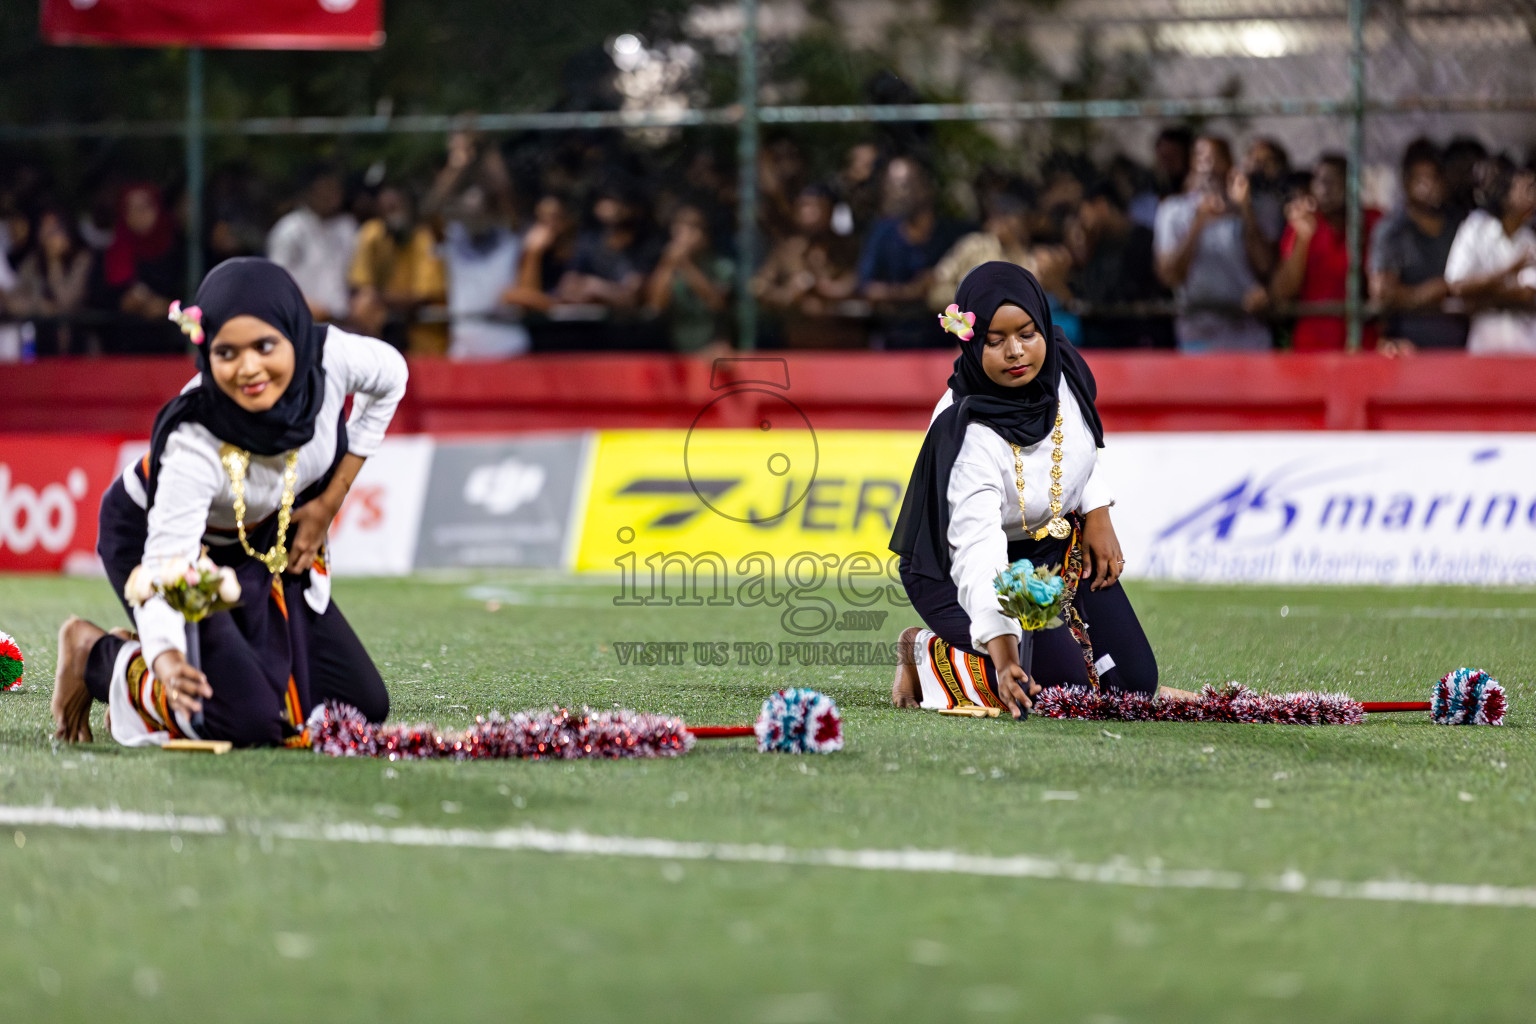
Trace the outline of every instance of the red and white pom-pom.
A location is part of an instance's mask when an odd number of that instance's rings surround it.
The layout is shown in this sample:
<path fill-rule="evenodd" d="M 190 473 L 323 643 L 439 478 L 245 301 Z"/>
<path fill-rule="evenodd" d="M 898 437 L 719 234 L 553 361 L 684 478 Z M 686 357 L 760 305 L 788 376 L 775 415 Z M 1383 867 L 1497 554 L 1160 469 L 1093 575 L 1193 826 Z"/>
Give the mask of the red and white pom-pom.
<path fill-rule="evenodd" d="M 1045 689 L 1034 700 L 1034 714 L 1048 718 L 1127 721 L 1214 722 L 1320 725 L 1331 724 L 1355 724 L 1363 720 L 1364 708 L 1346 694 L 1309 692 L 1282 694 L 1258 693 L 1235 682 L 1220 688 L 1207 683 L 1195 701 L 1154 698 L 1140 693 L 1057 687 Z"/>
<path fill-rule="evenodd" d="M 24 676 L 24 658 L 20 647 L 9 634 L 0 631 L 0 692 L 18 691 L 22 689 Z"/>
<path fill-rule="evenodd" d="M 325 702 L 314 707 L 306 724 L 314 751 L 334 757 L 371 757 L 377 755 L 379 726 L 369 722 L 359 710 L 350 705 L 334 702 Z"/>

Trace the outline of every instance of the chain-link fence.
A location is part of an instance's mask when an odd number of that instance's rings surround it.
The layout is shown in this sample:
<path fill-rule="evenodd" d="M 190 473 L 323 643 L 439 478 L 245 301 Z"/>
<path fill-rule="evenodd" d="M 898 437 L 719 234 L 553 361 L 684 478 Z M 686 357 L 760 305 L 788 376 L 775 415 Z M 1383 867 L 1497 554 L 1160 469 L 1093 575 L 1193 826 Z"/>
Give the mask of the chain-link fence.
<path fill-rule="evenodd" d="M 696 6 L 683 17 L 601 41 L 611 110 L 397 115 L 383 102 L 368 116 L 208 119 L 202 108 L 204 55 L 188 54 L 186 118 L 176 121 L 0 126 L 0 139 L 15 149 L 67 146 L 71 140 L 182 140 L 187 191 L 205 200 L 184 205 L 187 237 L 206 237 L 209 209 L 205 153 L 239 139 L 245 147 L 318 140 L 423 137 L 473 129 L 521 150 L 601 143 L 606 152 L 636 152 L 675 212 L 696 152 L 709 152 L 718 179 L 711 201 L 734 206 L 734 223 L 711 225 L 719 251 L 734 258 L 734 279 L 706 296 L 710 307 L 729 289 L 734 316 L 717 318 L 740 348 L 769 344 L 900 345 L 890 325 L 927 304 L 917 291 L 870 289 L 871 230 L 893 208 L 875 179 L 894 157 L 914 153 L 939 176 L 939 211 L 984 229 L 1011 194 L 1022 200 L 1038 263 L 1060 270 L 1059 311 L 1081 322 L 1165 317 L 1205 302 L 1188 287 L 1126 295 L 1079 285 L 1095 251 L 1082 242 L 1094 195 L 1119 191 L 1115 204 L 1155 234 L 1157 201 L 1183 189 L 1188 166 L 1161 144 L 1204 133 L 1226 137 L 1255 189 L 1268 190 L 1265 231 L 1272 258 L 1251 275 L 1271 292 L 1263 302 L 1225 311 L 1258 314 L 1284 344 L 1296 312 L 1342 313 L 1350 347 L 1376 314 L 1363 274 L 1368 226 L 1403 200 L 1401 160 L 1411 141 L 1425 137 L 1443 149 L 1450 204 L 1471 202 L 1478 156 L 1509 152 L 1519 163 L 1536 135 L 1536 4 L 1522 0 L 1074 0 L 1045 5 L 954 1 L 922 10 L 894 0 L 851 0 L 810 8 L 795 1 Z M 1349 267 L 1337 296 L 1274 289 L 1286 226 L 1285 204 L 1308 189 L 1302 178 L 1287 177 L 1335 151 L 1346 156 L 1343 226 Z M 760 309 L 765 264 L 796 230 L 790 194 L 823 179 L 854 279 L 801 308 Z M 189 289 L 201 270 L 202 246 L 193 245 L 186 269 Z M 421 308 L 414 315 L 428 321 L 454 317 L 441 308 Z M 601 302 L 573 303 L 591 315 L 612 318 Z M 658 249 L 664 248 L 670 226 L 658 225 Z M 513 311 L 463 317 L 506 319 Z M 838 330 L 804 329 L 821 319 Z"/>

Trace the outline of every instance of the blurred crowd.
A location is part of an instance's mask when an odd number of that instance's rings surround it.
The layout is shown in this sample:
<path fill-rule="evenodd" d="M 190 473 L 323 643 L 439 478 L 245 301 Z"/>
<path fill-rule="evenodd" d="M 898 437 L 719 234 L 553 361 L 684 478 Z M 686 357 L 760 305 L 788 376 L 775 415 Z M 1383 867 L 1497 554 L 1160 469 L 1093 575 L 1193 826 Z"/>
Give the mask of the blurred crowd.
<path fill-rule="evenodd" d="M 1171 127 L 1161 132 L 1145 163 L 1120 155 L 1098 165 L 1072 153 L 1049 156 L 1035 176 L 988 168 L 969 182 L 939 182 L 923 148 L 859 141 L 821 167 L 790 134 L 769 136 L 760 150 L 758 246 L 743 254 L 736 235 L 737 175 L 729 160 L 708 147 L 691 147 L 666 163 L 643 159 L 611 133 L 522 138 L 504 145 L 468 132 L 451 136 L 439 169 L 426 180 L 393 180 L 380 169 L 313 165 L 284 197 L 239 164 L 218 168 L 206 186 L 200 254 L 204 267 L 237 255 L 265 254 L 292 271 L 318 319 L 383 338 L 413 355 L 499 360 L 537 351 L 640 349 L 712 355 L 734 346 L 736 294 L 743 259 L 759 307 L 761 348 L 913 349 L 948 345 L 934 320 L 971 266 L 1000 258 L 1031 268 L 1046 288 L 1057 324 L 1080 347 L 1217 351 L 1334 351 L 1345 347 L 1347 163 L 1335 153 L 1298 168 L 1274 139 L 1252 138 L 1239 154 L 1226 137 Z M 1464 139 L 1413 142 L 1402 157 L 1395 210 L 1366 210 L 1362 289 L 1371 306 L 1363 344 L 1397 355 L 1425 349 L 1536 353 L 1536 169 Z M 186 196 L 168 196 L 155 182 L 103 180 L 84 197 L 59 195 L 38 167 L 17 164 L 0 185 L 0 361 L 55 355 L 178 352 L 185 340 L 165 318 L 171 300 L 186 299 Z"/>

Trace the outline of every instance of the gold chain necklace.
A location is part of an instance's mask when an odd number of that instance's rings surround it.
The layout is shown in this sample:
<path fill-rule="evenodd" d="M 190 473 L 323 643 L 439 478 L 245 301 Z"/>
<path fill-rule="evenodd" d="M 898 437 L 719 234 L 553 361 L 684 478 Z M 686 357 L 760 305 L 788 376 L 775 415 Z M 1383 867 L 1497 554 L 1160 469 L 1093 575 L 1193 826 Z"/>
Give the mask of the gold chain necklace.
<path fill-rule="evenodd" d="M 278 512 L 276 544 L 267 553 L 259 553 L 252 548 L 247 539 L 244 520 L 246 509 L 244 484 L 251 456 L 250 452 L 225 443 L 220 448 L 220 459 L 228 474 L 233 494 L 233 508 L 239 541 L 246 553 L 264 564 L 273 575 L 281 574 L 288 565 L 288 551 L 286 547 L 286 534 L 289 527 L 294 503 L 297 473 L 298 449 L 286 454 L 281 501 Z"/>
<path fill-rule="evenodd" d="M 1064 439 L 1062 414 L 1058 411 L 1051 439 L 1053 443 L 1050 496 L 1050 507 L 1051 517 L 1047 524 L 1033 533 L 1033 540 L 1042 540 L 1048 535 L 1056 539 L 1065 539 L 1071 534 L 1071 525 L 1062 515 L 1061 463 L 1063 456 L 1062 446 Z M 1021 515 L 1021 526 L 1028 533 L 1024 495 L 1025 489 L 1023 462 L 1023 449 L 1020 445 L 1011 443 L 1015 458 L 1016 481 Z"/>

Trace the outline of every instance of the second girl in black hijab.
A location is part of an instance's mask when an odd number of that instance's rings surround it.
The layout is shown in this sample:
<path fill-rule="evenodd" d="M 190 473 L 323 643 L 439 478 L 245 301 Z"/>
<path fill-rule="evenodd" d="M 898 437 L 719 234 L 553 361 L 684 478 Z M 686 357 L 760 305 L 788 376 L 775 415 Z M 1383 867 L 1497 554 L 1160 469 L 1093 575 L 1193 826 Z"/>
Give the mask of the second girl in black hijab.
<path fill-rule="evenodd" d="M 1093 376 L 1080 355 L 1053 325 L 1046 296 L 1032 273 L 1008 262 L 990 262 L 973 269 L 961 283 L 946 328 L 960 337 L 961 352 L 924 440 L 892 538 L 905 591 L 926 627 L 903 631 L 892 698 L 897 706 L 941 709 L 964 704 L 999 707 L 1021 717 L 1042 685 L 1103 686 L 1151 693 L 1157 690 L 1157 666 L 1149 644 L 1119 581 L 1124 561 L 1109 515 L 1112 497 L 1097 464 L 1103 437 Z M 1018 558 L 1061 567 L 1072 596 L 1068 626 L 1036 633 L 1029 665 L 1020 665 L 1021 625 L 999 609 L 993 579 Z"/>

